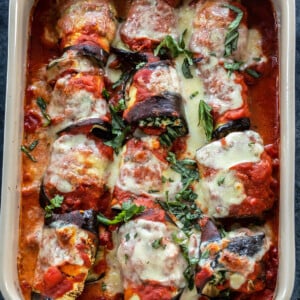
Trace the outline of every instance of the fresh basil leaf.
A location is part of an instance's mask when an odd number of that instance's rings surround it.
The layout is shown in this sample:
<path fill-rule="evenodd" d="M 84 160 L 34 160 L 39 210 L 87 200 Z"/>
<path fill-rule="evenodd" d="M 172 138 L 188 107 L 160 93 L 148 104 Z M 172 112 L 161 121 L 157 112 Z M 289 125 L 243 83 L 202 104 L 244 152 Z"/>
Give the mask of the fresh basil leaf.
<path fill-rule="evenodd" d="M 103 214 L 99 213 L 97 216 L 98 221 L 103 224 L 106 225 L 114 225 L 123 222 L 127 222 L 136 215 L 141 213 L 145 210 L 145 206 L 138 206 L 130 201 L 122 203 L 122 211 L 111 220 L 105 217 Z"/>
<path fill-rule="evenodd" d="M 112 106 L 110 106 L 110 110 L 112 118 L 112 133 L 115 137 L 111 140 L 104 142 L 104 144 L 113 148 L 116 154 L 118 154 L 125 141 L 127 136 L 130 132 L 131 131 L 131 127 L 130 126 L 125 124 L 124 120 L 118 115 L 118 111 Z"/>
<path fill-rule="evenodd" d="M 50 204 L 48 204 L 45 208 L 45 218 L 47 218 L 51 217 L 54 209 L 56 208 L 60 208 L 63 202 L 64 198 L 63 196 L 57 195 L 54 198 L 50 199 Z"/>
<path fill-rule="evenodd" d="M 47 105 L 45 101 L 42 97 L 38 97 L 36 101 L 36 102 L 40 109 L 43 116 L 46 120 L 46 121 L 47 122 L 42 125 L 45 126 L 45 127 L 50 125 L 51 123 L 51 119 L 50 115 L 46 112 L 47 108 Z"/>
<path fill-rule="evenodd" d="M 180 54 L 184 52 L 184 49 L 180 47 L 176 40 L 171 36 L 169 35 L 167 35 L 156 48 L 155 47 L 154 54 L 155 56 L 159 55 L 162 48 L 166 48 L 170 53 L 171 57 L 174 58 L 178 57 L 179 55 Z"/>
<path fill-rule="evenodd" d="M 229 24 L 225 38 L 225 47 L 224 56 L 227 57 L 231 55 L 237 48 L 239 35 L 238 29 L 240 25 L 241 21 L 243 17 L 243 11 L 239 8 L 235 6 L 227 4 L 226 4 L 222 7 L 226 7 L 238 14 L 237 15 L 236 18 Z"/>
<path fill-rule="evenodd" d="M 199 119 L 198 126 L 200 125 L 203 127 L 208 141 L 210 141 L 212 137 L 213 129 L 213 119 L 211 113 L 211 107 L 202 100 L 200 100 L 199 104 L 198 113 Z"/>

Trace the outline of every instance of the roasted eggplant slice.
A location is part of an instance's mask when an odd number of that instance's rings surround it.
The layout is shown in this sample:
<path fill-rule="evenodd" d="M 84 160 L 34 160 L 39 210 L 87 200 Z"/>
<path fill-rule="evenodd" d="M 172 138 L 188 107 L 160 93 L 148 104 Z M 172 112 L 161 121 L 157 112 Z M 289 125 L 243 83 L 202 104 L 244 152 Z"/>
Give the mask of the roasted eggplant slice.
<path fill-rule="evenodd" d="M 96 45 L 108 52 L 110 44 L 114 38 L 117 27 L 116 15 L 115 8 L 112 6 L 111 1 L 105 0 L 69 0 L 65 1 L 58 1 L 60 18 L 59 19 L 56 27 L 60 40 L 60 45 L 61 49 L 80 44 L 87 44 Z"/>
<path fill-rule="evenodd" d="M 53 84 L 61 77 L 67 74 L 78 73 L 83 73 L 81 72 L 92 74 L 99 74 L 100 70 L 99 71 L 99 66 L 96 60 L 91 58 L 91 56 L 86 55 L 82 55 L 82 51 L 75 50 L 70 47 L 68 51 L 67 49 L 62 56 L 58 58 L 54 59 L 50 61 L 46 68 L 46 78 L 48 83 Z"/>
<path fill-rule="evenodd" d="M 170 146 L 175 139 L 188 133 L 188 128 L 185 119 L 185 114 L 182 108 L 182 97 L 178 94 L 173 94 L 165 91 L 163 94 L 152 97 L 141 102 L 138 102 L 129 109 L 124 112 L 124 119 L 130 124 L 135 124 L 147 133 L 148 132 L 154 134 L 160 135 L 160 141 L 163 145 Z"/>
<path fill-rule="evenodd" d="M 249 130 L 250 128 L 250 119 L 248 118 L 241 118 L 241 119 L 230 121 L 216 128 L 213 133 L 213 138 L 216 139 L 220 139 L 232 132 L 239 131 Z"/>
<path fill-rule="evenodd" d="M 98 228 L 97 224 L 96 211 L 92 210 L 82 210 L 78 211 L 73 211 L 69 213 L 61 214 L 52 214 L 47 218 L 45 218 L 45 224 L 51 227 L 51 224 L 56 224 L 53 222 L 59 221 L 63 222 L 67 224 L 73 224 L 79 227 L 80 228 L 87 230 L 95 234 L 97 234 L 97 230 Z"/>
<path fill-rule="evenodd" d="M 89 119 L 81 120 L 63 129 L 56 133 L 59 135 L 59 136 L 66 133 L 72 134 L 83 133 L 89 134 L 90 133 L 95 136 L 104 140 L 111 139 L 112 137 L 112 128 L 110 123 L 98 118 L 91 118 Z"/>
<path fill-rule="evenodd" d="M 146 54 L 143 53 L 130 51 L 113 47 L 111 47 L 111 53 L 116 55 L 118 59 L 121 63 L 123 68 L 125 67 L 130 68 L 136 68 L 136 66 L 142 63 L 146 63 L 148 62 L 148 58 Z"/>
<path fill-rule="evenodd" d="M 196 151 L 196 158 L 202 179 L 199 183 L 203 192 L 203 200 L 199 204 L 203 211 L 211 217 L 216 218 L 231 218 L 254 217 L 260 217 L 263 212 L 271 208 L 274 202 L 274 197 L 272 189 L 272 164 L 271 159 L 264 149 L 263 141 L 261 137 L 257 132 L 250 131 L 234 132 L 229 134 L 221 140 L 214 141 Z"/>
<path fill-rule="evenodd" d="M 55 130 L 58 131 L 82 120 L 100 118 L 104 122 L 108 122 L 110 119 L 109 110 L 107 101 L 103 95 L 103 91 L 105 90 L 104 76 L 97 74 L 87 74 L 83 72 L 76 74 L 69 74 L 62 77 L 56 81 L 47 110 L 48 113 L 51 119 L 51 125 L 55 126 Z"/>
<path fill-rule="evenodd" d="M 170 35 L 176 39 L 178 35 L 176 30 L 177 20 L 176 10 L 173 7 L 166 3 L 168 1 L 160 0 L 156 1 L 152 0 L 134 0 L 131 4 L 127 19 L 121 28 L 120 33 L 121 38 L 124 43 L 129 46 L 129 48 L 135 51 L 147 50 L 151 50 L 163 40 L 166 35 Z"/>
<path fill-rule="evenodd" d="M 93 209 L 102 211 L 106 210 L 109 204 L 109 199 L 106 185 L 109 173 L 108 167 L 113 158 L 113 151 L 110 147 L 105 145 L 100 139 L 80 133 L 81 134 L 65 134 L 60 137 L 53 143 L 50 160 L 43 179 L 41 194 L 41 203 L 45 202 L 45 198 L 47 204 L 45 208 L 50 205 L 58 195 L 64 198 L 59 207 L 54 209 L 55 212 L 62 213 L 80 209 L 84 210 Z"/>
<path fill-rule="evenodd" d="M 44 227 L 35 272 L 33 287 L 34 291 L 44 296 L 40 299 L 47 299 L 47 297 L 51 299 L 76 299 L 77 296 L 80 295 L 84 287 L 84 283 L 90 268 L 94 261 L 97 245 L 97 236 L 89 231 L 83 229 L 74 224 L 66 222 L 64 215 L 63 220 L 59 217 L 48 225 Z"/>
<path fill-rule="evenodd" d="M 76 44 L 78 45 L 71 46 L 64 49 L 64 52 L 70 50 L 74 50 L 78 52 L 78 54 L 83 55 L 81 56 L 87 57 L 96 62 L 100 67 L 104 68 L 107 62 L 109 55 L 109 53 L 99 46 L 87 44 Z"/>
<path fill-rule="evenodd" d="M 182 293 L 182 289 L 187 285 L 183 274 L 187 266 L 187 262 L 182 253 L 179 245 L 174 240 L 174 235 L 179 234 L 179 230 L 173 224 L 165 222 L 153 221 L 148 216 L 145 220 L 142 216 L 134 220 L 128 222 L 121 226 L 118 232 L 120 241 L 117 253 L 117 257 L 124 279 L 125 299 L 129 299 L 134 296 L 138 299 L 143 299 L 143 295 L 153 293 L 157 290 L 162 291 L 166 299 L 172 299 Z"/>
<path fill-rule="evenodd" d="M 201 257 L 199 263 L 199 270 L 196 275 L 196 285 L 200 293 L 210 297 L 219 297 L 223 291 L 228 289 L 232 291 L 241 292 L 249 294 L 262 290 L 265 285 L 264 262 L 264 257 L 270 247 L 270 240 L 265 234 L 263 228 L 259 228 L 252 231 L 249 229 L 242 228 L 234 231 L 228 232 L 224 238 L 212 241 L 201 242 Z"/>

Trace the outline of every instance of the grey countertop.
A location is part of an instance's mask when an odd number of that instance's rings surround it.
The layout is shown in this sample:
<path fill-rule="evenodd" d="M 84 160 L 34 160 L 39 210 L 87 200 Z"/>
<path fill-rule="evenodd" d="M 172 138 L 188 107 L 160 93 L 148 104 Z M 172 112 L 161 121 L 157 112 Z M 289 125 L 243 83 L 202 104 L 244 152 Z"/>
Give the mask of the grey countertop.
<path fill-rule="evenodd" d="M 300 170 L 300 99 L 300 0 L 296 0 L 297 32 L 296 67 L 296 132 L 296 163 L 295 186 L 295 207 L 296 241 L 296 275 L 294 292 L 292 299 L 295 300 L 300 300 Z M 7 39 L 8 9 L 8 0 L 0 0 L 0 145 L 3 145 L 3 134 L 4 114 L 5 98 L 6 76 Z M 2 167 L 2 146 L 0 146 L 0 167 Z M 0 300 L 2 299 L 1 294 L 0 295 Z M 0 178 L 0 184 L 1 182 L 1 176 Z"/>

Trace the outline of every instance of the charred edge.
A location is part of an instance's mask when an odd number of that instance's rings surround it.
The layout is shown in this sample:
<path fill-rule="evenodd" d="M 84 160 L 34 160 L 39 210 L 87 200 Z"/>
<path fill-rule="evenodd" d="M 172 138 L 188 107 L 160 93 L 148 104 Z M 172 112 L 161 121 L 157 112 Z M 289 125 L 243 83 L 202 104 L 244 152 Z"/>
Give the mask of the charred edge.
<path fill-rule="evenodd" d="M 130 51 L 125 50 L 117 48 L 111 47 L 111 53 L 115 54 L 124 67 L 131 67 L 133 68 L 140 63 L 147 63 L 148 61 L 147 55 L 143 53 Z"/>
<path fill-rule="evenodd" d="M 110 123 L 102 120 L 103 119 L 97 118 L 92 118 L 88 119 L 82 120 L 70 125 L 67 127 L 57 132 L 57 135 L 61 135 L 64 133 L 70 133 L 75 132 L 79 129 L 83 127 L 90 127 L 90 128 L 89 132 L 93 134 L 93 135 L 97 137 L 105 140 L 113 138 L 112 137 L 112 128 Z"/>
<path fill-rule="evenodd" d="M 261 250 L 265 238 L 265 234 L 264 233 L 260 233 L 254 236 L 246 236 L 233 238 L 229 243 L 227 248 L 228 250 L 241 256 L 248 256 L 252 257 Z"/>
<path fill-rule="evenodd" d="M 52 300 L 54 299 L 46 296 L 44 296 L 36 292 L 32 292 L 31 295 L 31 300 Z"/>
<path fill-rule="evenodd" d="M 250 129 L 250 119 L 248 118 L 240 118 L 242 119 L 233 120 L 226 123 L 220 126 L 214 130 L 213 134 L 213 138 L 216 139 L 220 139 L 232 132 L 238 131 L 242 131 Z"/>
<path fill-rule="evenodd" d="M 185 122 L 185 117 L 183 107 L 183 100 L 181 95 L 175 93 L 166 92 L 149 98 L 141 102 L 136 103 L 129 111 L 125 116 L 125 120 L 129 123 L 136 123 L 141 120 L 146 119 L 150 117 L 173 117 L 182 118 Z"/>
<path fill-rule="evenodd" d="M 95 45 L 81 44 L 77 44 L 79 45 L 76 45 L 68 47 L 65 48 L 64 51 L 73 50 L 77 51 L 80 55 L 89 57 L 90 58 L 95 60 L 100 67 L 104 68 L 107 62 L 109 55 L 110 54 L 100 47 Z"/>
<path fill-rule="evenodd" d="M 95 234 L 97 234 L 97 215 L 96 211 L 92 210 L 87 210 L 85 211 L 73 211 L 69 213 L 59 214 L 54 214 L 53 213 L 51 217 L 45 219 L 45 225 L 51 226 L 52 223 L 58 221 L 62 221 L 63 223 L 76 225 L 80 228 L 84 229 L 91 232 Z"/>

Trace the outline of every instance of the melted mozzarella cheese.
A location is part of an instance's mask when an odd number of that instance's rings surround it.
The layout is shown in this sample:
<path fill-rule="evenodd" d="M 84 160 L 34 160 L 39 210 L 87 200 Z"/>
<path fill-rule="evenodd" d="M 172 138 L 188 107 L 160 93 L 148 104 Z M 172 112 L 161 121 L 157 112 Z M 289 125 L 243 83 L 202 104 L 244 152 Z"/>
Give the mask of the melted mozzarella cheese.
<path fill-rule="evenodd" d="M 127 21 L 123 25 L 121 29 L 121 34 L 125 36 L 130 39 L 142 38 L 146 38 L 159 41 L 163 40 L 166 35 L 170 35 L 175 38 L 177 38 L 177 33 L 176 29 L 177 17 L 174 9 L 162 0 L 135 0 L 131 5 L 131 7 Z"/>
<path fill-rule="evenodd" d="M 137 285 L 150 280 L 156 281 L 165 286 L 174 286 L 181 288 L 185 286 L 185 280 L 183 274 L 187 264 L 180 251 L 180 247 L 172 241 L 172 234 L 173 230 L 168 229 L 164 223 L 138 219 L 127 223 L 121 227 L 119 231 L 120 237 L 120 243 L 117 254 L 117 258 L 120 263 L 125 282 L 132 282 Z M 153 247 L 153 242 L 161 240 L 159 247 Z"/>
<path fill-rule="evenodd" d="M 76 90 L 70 94 L 66 93 L 65 88 L 69 89 L 68 88 L 69 81 L 70 75 L 61 78 L 57 81 L 56 86 L 52 94 L 51 100 L 48 107 L 48 112 L 52 119 L 56 119 L 60 121 L 58 125 L 56 126 L 56 130 L 59 130 L 75 122 L 88 118 L 100 118 L 104 116 L 108 113 L 108 107 L 107 103 L 104 99 L 100 98 L 96 98 L 93 94 L 84 89 Z"/>
<path fill-rule="evenodd" d="M 199 188 L 202 189 L 202 197 L 198 198 L 202 200 L 197 200 L 199 205 L 209 216 L 219 218 L 228 216 L 229 212 L 230 206 L 240 204 L 246 197 L 243 184 L 235 175 L 234 171 L 227 170 L 218 172 L 214 175 L 203 179 L 199 184 Z"/>
<path fill-rule="evenodd" d="M 196 158 L 198 162 L 202 165 L 215 169 L 228 169 L 236 165 L 247 162 L 251 162 L 255 163 L 260 161 L 260 157 L 264 149 L 263 142 L 259 134 L 253 131 L 249 131 L 239 132 L 234 132 L 226 136 L 223 140 L 219 140 L 211 143 L 199 149 L 196 154 Z"/>
<path fill-rule="evenodd" d="M 108 164 L 108 160 L 102 156 L 94 141 L 94 140 L 89 139 L 84 135 L 81 134 L 77 135 L 64 135 L 57 139 L 53 144 L 50 162 L 45 174 L 44 180 L 44 184 L 50 183 L 55 186 L 57 190 L 63 193 L 67 193 L 75 190 L 76 186 L 81 183 L 94 182 L 94 184 L 99 185 L 106 177 L 106 169 Z"/>
<path fill-rule="evenodd" d="M 136 195 L 146 195 L 153 198 L 158 198 L 164 201 L 166 192 L 167 190 L 170 198 L 172 200 L 182 187 L 180 174 L 177 173 L 170 168 L 167 163 L 160 160 L 153 154 L 151 144 L 157 140 L 157 137 L 150 137 L 141 138 L 148 145 L 148 149 L 137 149 L 134 154 L 126 155 L 126 148 L 124 149 L 123 156 L 116 185 L 122 190 L 131 192 Z"/>

